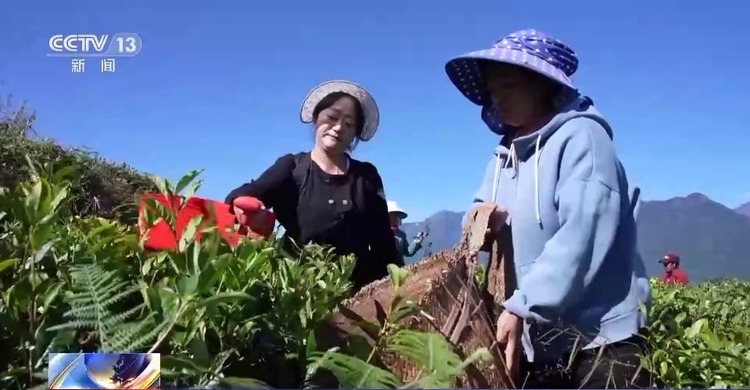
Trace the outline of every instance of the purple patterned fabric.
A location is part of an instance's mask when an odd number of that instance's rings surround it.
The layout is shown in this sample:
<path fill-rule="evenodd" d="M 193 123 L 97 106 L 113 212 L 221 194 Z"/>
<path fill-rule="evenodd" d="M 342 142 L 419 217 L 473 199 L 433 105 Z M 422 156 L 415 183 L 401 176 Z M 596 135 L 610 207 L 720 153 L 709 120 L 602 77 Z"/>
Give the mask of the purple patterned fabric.
<path fill-rule="evenodd" d="M 527 29 L 515 32 L 503 38 L 488 49 L 471 52 L 452 59 L 446 64 L 445 68 L 449 78 L 462 94 L 475 104 L 483 107 L 482 112 L 482 118 L 492 131 L 502 135 L 502 128 L 498 114 L 492 103 L 486 84 L 486 79 L 480 66 L 481 62 L 492 61 L 520 66 L 545 76 L 567 87 L 572 93 L 577 95 L 577 91 L 570 78 L 576 71 L 578 67 L 578 60 L 574 51 L 558 40 L 536 30 Z"/>

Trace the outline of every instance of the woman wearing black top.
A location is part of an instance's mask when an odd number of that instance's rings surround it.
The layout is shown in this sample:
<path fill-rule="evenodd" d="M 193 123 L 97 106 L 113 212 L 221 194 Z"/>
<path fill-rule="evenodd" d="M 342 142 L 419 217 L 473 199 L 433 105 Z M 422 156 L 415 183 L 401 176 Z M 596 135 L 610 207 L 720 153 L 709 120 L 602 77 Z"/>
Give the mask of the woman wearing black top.
<path fill-rule="evenodd" d="M 240 221 L 246 220 L 237 198 L 250 197 L 259 199 L 265 208 L 273 209 L 280 224 L 286 229 L 285 240 L 288 248 L 293 248 L 288 239 L 300 245 L 311 243 L 333 246 L 339 255 L 354 254 L 357 262 L 351 279 L 356 290 L 387 275 L 387 264 L 392 263 L 402 266 L 391 229 L 382 181 L 373 164 L 352 159 L 348 153 L 360 141 L 369 141 L 376 132 L 379 121 L 378 108 L 372 96 L 358 85 L 345 81 L 329 81 L 313 89 L 304 100 L 301 111 L 302 123 L 313 123 L 315 131 L 315 144 L 310 152 L 283 155 L 257 179 L 234 189 L 226 198 Z"/>

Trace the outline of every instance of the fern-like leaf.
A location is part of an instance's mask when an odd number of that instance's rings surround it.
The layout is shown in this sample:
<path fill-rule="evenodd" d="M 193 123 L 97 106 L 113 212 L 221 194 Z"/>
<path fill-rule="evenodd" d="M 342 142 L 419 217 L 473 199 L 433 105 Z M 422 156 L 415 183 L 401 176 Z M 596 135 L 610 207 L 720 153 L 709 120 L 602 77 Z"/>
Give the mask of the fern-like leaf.
<path fill-rule="evenodd" d="M 396 388 L 403 384 L 399 378 L 394 374 L 360 359 L 356 357 L 345 355 L 334 350 L 330 350 L 324 353 L 318 353 L 313 354 L 310 364 L 316 368 L 321 368 L 326 369 L 335 375 L 338 380 L 341 387 L 346 388 Z"/>
<path fill-rule="evenodd" d="M 86 264 L 71 267 L 70 272 L 72 283 L 72 288 L 65 300 L 72 308 L 63 315 L 69 322 L 49 328 L 50 332 L 71 329 L 84 329 L 94 331 L 99 339 L 101 352 L 136 351 L 149 345 L 166 325 L 165 323 L 157 323 L 153 314 L 139 320 L 138 315 L 143 312 L 144 304 L 137 305 L 124 311 L 118 312 L 114 311 L 113 306 L 128 298 L 138 290 L 138 286 L 122 280 L 115 271 L 107 271 L 95 264 Z"/>
<path fill-rule="evenodd" d="M 441 335 L 433 333 L 426 333 L 403 329 L 389 338 L 386 349 L 411 361 L 421 367 L 423 377 L 418 378 L 419 387 L 430 388 L 451 388 L 455 377 L 461 374 L 463 367 L 461 359 L 453 350 L 448 341 Z"/>

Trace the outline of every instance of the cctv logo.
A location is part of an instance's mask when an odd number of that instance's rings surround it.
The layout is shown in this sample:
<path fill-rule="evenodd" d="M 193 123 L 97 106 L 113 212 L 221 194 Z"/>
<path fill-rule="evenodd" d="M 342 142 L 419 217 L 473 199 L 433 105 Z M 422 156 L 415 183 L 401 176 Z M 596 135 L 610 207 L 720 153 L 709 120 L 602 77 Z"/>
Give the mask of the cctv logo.
<path fill-rule="evenodd" d="M 93 50 L 95 52 L 103 52 L 108 41 L 109 35 L 78 34 L 70 35 L 57 34 L 52 36 L 49 40 L 49 48 L 53 51 L 59 53 L 65 52 L 70 53 L 87 53 Z"/>

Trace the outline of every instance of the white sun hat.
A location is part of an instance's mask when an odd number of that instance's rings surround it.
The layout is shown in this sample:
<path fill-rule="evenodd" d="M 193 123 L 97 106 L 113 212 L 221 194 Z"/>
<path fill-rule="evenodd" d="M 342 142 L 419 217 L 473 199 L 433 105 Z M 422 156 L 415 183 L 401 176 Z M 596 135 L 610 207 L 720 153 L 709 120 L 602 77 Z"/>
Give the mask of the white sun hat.
<path fill-rule="evenodd" d="M 399 214 L 402 219 L 406 219 L 408 215 L 405 211 L 398 206 L 397 202 L 393 201 L 387 201 L 388 212 L 391 213 L 395 213 Z"/>
<path fill-rule="evenodd" d="M 321 100 L 332 93 L 341 92 L 348 94 L 357 99 L 362 108 L 365 120 L 364 122 L 362 133 L 359 139 L 364 142 L 368 141 L 373 138 L 377 130 L 379 123 L 379 110 L 375 101 L 371 94 L 362 87 L 354 83 L 343 80 L 331 80 L 323 83 L 314 88 L 308 93 L 303 102 L 301 109 L 300 118 L 303 123 L 313 123 L 313 112 L 315 108 Z"/>

